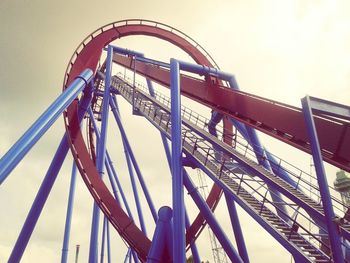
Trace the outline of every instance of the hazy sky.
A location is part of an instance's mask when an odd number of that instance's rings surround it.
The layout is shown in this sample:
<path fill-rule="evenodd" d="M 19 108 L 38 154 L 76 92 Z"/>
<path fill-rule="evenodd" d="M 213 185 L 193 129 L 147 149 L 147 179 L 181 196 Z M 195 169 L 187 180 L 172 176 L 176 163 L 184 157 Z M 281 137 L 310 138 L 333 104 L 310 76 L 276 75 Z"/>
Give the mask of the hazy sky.
<path fill-rule="evenodd" d="M 234 73 L 242 90 L 300 107 L 300 98 L 308 94 L 350 105 L 350 2 L 345 1 L 285 1 L 281 0 L 251 1 L 236 0 L 218 1 L 96 1 L 92 2 L 80 1 L 0 0 L 0 157 L 4 154 L 8 149 L 60 93 L 64 74 L 69 58 L 76 47 L 90 32 L 107 23 L 129 18 L 142 18 L 163 22 L 181 30 L 195 39 L 211 54 L 223 70 Z M 56 123 L 0 187 L 0 263 L 7 260 L 24 220 L 64 130 L 61 117 Z M 60 258 L 62 238 L 71 164 L 71 156 L 66 161 L 21 262 L 58 262 Z M 130 108 L 122 103 L 123 116 L 141 166 L 158 208 L 163 205 L 170 204 L 170 196 L 159 195 L 159 190 L 169 183 L 169 174 L 157 131 L 143 119 L 130 116 Z M 290 256 L 268 235 L 246 215 L 242 213 L 241 220 L 252 262 L 271 262 L 271 258 L 284 262 L 290 262 Z M 81 244 L 81 263 L 87 260 L 92 201 L 79 176 L 77 188 L 69 258 L 72 262 L 75 244 Z M 169 53 L 182 56 L 181 52 L 170 53 L 167 45 L 144 38 L 130 38 L 115 43 L 128 47 L 134 48 L 161 59 L 169 59 Z M 303 159 L 302 167 L 307 167 L 309 159 L 297 154 L 292 156 L 282 147 L 264 138 L 265 145 L 286 159 L 298 162 Z M 121 148 L 113 147 L 117 171 L 122 175 L 127 174 Z M 124 259 L 125 247 L 113 234 L 113 254 L 115 258 L 120 257 L 120 262 Z M 231 237 L 224 202 L 220 202 L 218 218 Z M 208 241 L 205 236 L 199 241 L 201 255 L 212 262 Z M 116 146 L 120 146 L 119 136 L 108 138 Z M 110 134 L 117 129 L 111 123 Z M 128 181 L 124 179 L 126 189 L 130 189 Z M 154 231 L 151 225 L 149 235 Z M 329 181 L 335 179 L 330 174 Z M 148 214 L 146 222 L 151 222 Z"/>

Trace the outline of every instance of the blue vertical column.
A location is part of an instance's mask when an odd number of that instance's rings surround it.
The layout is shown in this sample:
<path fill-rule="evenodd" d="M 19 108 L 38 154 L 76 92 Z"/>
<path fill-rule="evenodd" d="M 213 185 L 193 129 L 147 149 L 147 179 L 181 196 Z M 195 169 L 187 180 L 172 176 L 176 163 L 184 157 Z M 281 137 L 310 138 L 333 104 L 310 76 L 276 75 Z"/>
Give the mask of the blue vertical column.
<path fill-rule="evenodd" d="M 244 237 L 241 228 L 236 208 L 235 203 L 232 197 L 225 193 L 225 197 L 230 217 L 231 223 L 233 229 L 236 242 L 238 250 L 240 256 L 244 262 L 245 263 L 249 263 L 249 259 L 247 249 L 245 243 Z"/>
<path fill-rule="evenodd" d="M 147 257 L 147 263 L 169 262 L 170 251 L 166 251 L 168 246 L 167 233 L 171 227 L 172 211 L 170 207 L 165 206 L 160 208 L 158 214 L 158 218 L 156 226 L 152 240 L 151 249 L 150 247 L 149 253 Z"/>
<path fill-rule="evenodd" d="M 311 147 L 313 159 L 316 171 L 317 179 L 319 185 L 321 198 L 325 216 L 329 237 L 332 253 L 333 261 L 339 263 L 344 262 L 342 251 L 340 238 L 337 229 L 337 227 L 334 221 L 335 217 L 334 213 L 327 180 L 325 173 L 320 147 L 318 139 L 317 132 L 312 113 L 312 106 L 308 95 L 301 100 L 303 112 L 307 130 L 309 136 Z"/>
<path fill-rule="evenodd" d="M 108 124 L 109 103 L 110 95 L 110 91 L 112 68 L 112 56 L 113 50 L 110 45 L 107 52 L 106 67 L 106 74 L 104 92 L 102 105 L 101 120 L 101 131 L 100 138 L 99 142 L 97 146 L 97 153 L 96 168 L 101 177 L 104 170 L 104 166 L 106 151 L 107 128 Z M 100 214 L 99 209 L 96 203 L 94 201 L 92 222 L 90 239 L 89 260 L 90 263 L 97 263 L 98 251 L 98 238 L 99 218 Z"/>
<path fill-rule="evenodd" d="M 106 225 L 107 241 L 107 262 L 110 263 L 111 263 L 112 259 L 111 258 L 111 252 L 110 237 L 109 223 L 107 219 L 106 222 L 107 220 Z"/>
<path fill-rule="evenodd" d="M 174 262 L 182 263 L 186 261 L 185 252 L 185 220 L 184 197 L 182 165 L 182 151 L 181 128 L 181 112 L 180 77 L 180 69 L 178 61 L 171 59 L 170 62 L 170 67 L 171 81 L 170 85 L 171 91 L 171 124 L 172 146 L 172 158 L 171 162 L 172 178 L 172 187 L 173 191 L 172 195 L 173 201 L 173 214 L 174 212 L 173 221 L 174 225 L 173 240 L 173 250 Z"/>
<path fill-rule="evenodd" d="M 171 155 L 168 142 L 166 137 L 161 131 L 160 133 L 161 137 L 164 148 L 166 155 L 170 171 L 171 171 Z M 195 242 L 191 243 L 193 244 L 190 244 L 192 254 L 194 263 L 200 263 L 200 257 Z M 151 80 L 147 78 L 146 80 L 148 89 L 151 96 L 154 97 L 155 95 L 154 89 Z M 186 206 L 185 208 L 185 220 L 186 230 L 190 227 L 190 223 L 187 212 L 186 211 Z"/>
<path fill-rule="evenodd" d="M 100 263 L 103 263 L 104 259 L 105 242 L 106 229 L 106 225 L 107 219 L 104 215 L 104 217 L 102 231 L 101 246 L 100 259 Z"/>
<path fill-rule="evenodd" d="M 201 213 L 205 219 L 222 246 L 222 247 L 232 262 L 239 263 L 244 263 L 240 257 L 223 230 L 215 218 L 211 210 L 205 201 L 199 193 L 197 188 L 195 187 L 186 171 L 184 171 L 183 176 L 184 180 L 184 184 L 188 192 L 191 196 L 193 200 L 201 212 Z"/>
<path fill-rule="evenodd" d="M 65 263 L 67 262 L 68 254 L 69 242 L 71 226 L 71 221 L 72 217 L 73 207 L 74 198 L 76 181 L 77 167 L 74 161 L 73 160 L 72 172 L 70 186 L 68 201 L 68 203 L 66 215 L 65 229 L 64 234 L 63 246 L 62 250 L 61 263 Z"/>

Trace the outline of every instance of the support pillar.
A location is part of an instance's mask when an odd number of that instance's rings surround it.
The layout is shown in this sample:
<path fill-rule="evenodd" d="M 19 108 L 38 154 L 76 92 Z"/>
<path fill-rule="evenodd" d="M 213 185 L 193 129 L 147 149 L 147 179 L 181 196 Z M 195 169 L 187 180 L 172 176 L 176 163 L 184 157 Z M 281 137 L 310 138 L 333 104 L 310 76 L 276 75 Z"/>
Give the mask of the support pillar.
<path fill-rule="evenodd" d="M 312 105 L 309 97 L 307 96 L 302 99 L 302 107 L 305 121 L 310 141 L 313 159 L 316 171 L 317 179 L 319 185 L 321 198 L 325 216 L 331 248 L 333 260 L 338 263 L 344 262 L 344 258 L 342 252 L 340 237 L 335 222 L 334 223 L 335 216 L 330 195 L 329 188 L 324 168 L 323 163 L 320 146 L 319 144 L 316 127 L 312 113 Z"/>

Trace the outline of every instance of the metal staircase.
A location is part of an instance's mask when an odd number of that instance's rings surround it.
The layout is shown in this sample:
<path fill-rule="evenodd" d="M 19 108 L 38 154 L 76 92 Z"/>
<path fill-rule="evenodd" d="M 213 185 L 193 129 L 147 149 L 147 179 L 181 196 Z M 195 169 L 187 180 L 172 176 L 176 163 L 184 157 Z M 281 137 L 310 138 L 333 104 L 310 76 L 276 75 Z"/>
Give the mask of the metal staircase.
<path fill-rule="evenodd" d="M 194 163 L 208 174 L 215 182 L 232 195 L 235 201 L 262 226 L 267 230 L 290 252 L 297 252 L 301 255 L 298 260 L 305 262 L 329 262 L 333 260 L 319 248 L 321 245 L 326 246 L 318 235 L 312 233 L 296 220 L 299 214 L 298 210 L 301 206 L 306 211 L 322 221 L 324 217 L 321 204 L 312 199 L 286 182 L 236 150 L 224 143 L 204 129 L 205 124 L 201 127 L 197 126 L 201 121 L 194 115 L 189 115 L 184 108 L 182 113 L 183 121 L 182 132 L 184 153 L 192 159 Z M 135 87 L 115 75 L 112 79 L 111 91 L 122 96 L 158 129 L 171 139 L 170 102 L 165 97 L 159 98 L 154 98 L 141 89 Z M 266 184 L 270 185 L 286 196 L 289 200 L 282 200 L 283 204 L 296 213 L 294 218 L 287 216 L 290 220 L 286 222 L 274 212 L 279 208 L 267 197 L 268 190 Z M 239 168 L 241 175 L 237 174 L 237 163 Z M 249 176 L 254 173 L 257 177 Z M 346 232 L 344 227 L 342 232 Z"/>

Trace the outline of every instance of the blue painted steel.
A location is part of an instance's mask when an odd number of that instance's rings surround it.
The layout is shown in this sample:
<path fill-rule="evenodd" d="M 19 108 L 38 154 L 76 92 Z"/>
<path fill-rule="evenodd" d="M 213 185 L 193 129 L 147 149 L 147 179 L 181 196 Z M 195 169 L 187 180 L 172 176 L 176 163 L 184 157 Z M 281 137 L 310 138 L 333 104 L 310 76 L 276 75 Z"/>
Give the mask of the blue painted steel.
<path fill-rule="evenodd" d="M 274 156 L 267 150 L 265 150 L 266 155 L 269 163 L 274 174 L 280 177 L 286 181 L 294 187 L 294 188 L 299 189 L 298 185 L 297 184 L 290 176 L 287 172 L 282 169 L 279 169 L 278 164 L 278 162 Z M 252 144 L 246 130 L 246 126 L 238 121 L 232 118 L 231 117 L 231 121 L 236 128 L 241 134 L 249 143 L 250 145 Z"/>
<path fill-rule="evenodd" d="M 96 168 L 101 177 L 103 175 L 105 159 L 107 134 L 108 120 L 109 107 L 110 93 L 111 77 L 112 71 L 112 60 L 113 50 L 111 46 L 108 47 L 106 62 L 106 73 L 104 89 L 104 94 L 102 103 L 101 122 L 101 130 L 99 143 L 97 145 Z M 97 263 L 98 251 L 98 235 L 99 223 L 100 211 L 96 203 L 94 201 L 93 209 L 93 213 L 91 230 L 90 241 L 89 258 L 89 262 L 93 263 Z"/>
<path fill-rule="evenodd" d="M 9 262 L 19 262 L 27 245 L 36 224 L 46 201 L 49 194 L 57 177 L 58 173 L 67 154 L 69 149 L 69 146 L 65 134 L 62 139 L 47 172 L 43 181 L 40 187 L 30 210 L 27 216 L 18 238 L 9 258 Z M 83 118 L 86 109 L 91 102 L 92 97 L 91 94 L 91 86 L 88 86 L 80 102 L 78 112 L 78 119 L 81 121 Z"/>
<path fill-rule="evenodd" d="M 132 248 L 131 251 L 132 259 L 130 256 L 129 262 L 133 261 L 132 260 L 133 258 L 134 263 L 138 263 L 139 262 L 137 254 Z"/>
<path fill-rule="evenodd" d="M 106 222 L 107 220 L 106 224 L 107 240 L 107 262 L 110 263 L 111 263 L 112 259 L 111 254 L 110 237 L 109 223 L 107 219 Z"/>
<path fill-rule="evenodd" d="M 192 252 L 193 262 L 196 263 L 201 263 L 201 262 L 198 250 L 196 245 L 194 241 L 193 240 L 190 244 L 191 252 Z M 186 231 L 191 227 L 186 207 L 185 208 L 185 221 Z"/>
<path fill-rule="evenodd" d="M 68 152 L 69 148 L 66 136 L 65 135 L 62 139 L 51 164 L 41 185 L 26 219 L 18 238 L 10 256 L 8 262 L 14 263 L 19 262 L 27 245 L 36 224 L 46 201 L 49 194 L 57 177 L 59 171 L 66 156 Z"/>
<path fill-rule="evenodd" d="M 172 211 L 170 207 L 164 206 L 159 209 L 158 215 L 158 219 L 154 233 L 151 246 L 149 253 L 147 257 L 147 263 L 167 262 L 171 259 L 167 258 L 170 253 L 166 251 L 167 245 L 167 239 L 166 237 L 168 229 L 171 228 Z"/>
<path fill-rule="evenodd" d="M 112 173 L 111 162 L 107 149 L 106 151 L 106 157 L 105 164 L 107 172 L 112 188 L 113 193 L 115 198 L 118 203 L 120 203 L 119 197 L 117 188 L 114 182 L 113 171 Z M 100 138 L 100 132 L 98 127 L 94 118 L 93 112 L 92 111 L 90 106 L 88 109 L 89 118 L 93 126 L 93 127 L 96 137 L 97 144 Z"/>
<path fill-rule="evenodd" d="M 101 248 L 100 259 L 100 263 L 103 263 L 104 261 L 105 243 L 107 243 L 107 259 L 108 263 L 112 262 L 111 261 L 110 241 L 109 225 L 107 217 L 106 216 L 104 217 L 103 226 L 102 236 L 101 241 L 102 239 Z"/>
<path fill-rule="evenodd" d="M 139 57 L 139 56 L 135 58 L 138 62 L 139 61 L 152 64 L 162 67 L 166 68 L 170 68 L 170 64 L 163 62 L 147 58 L 143 57 Z"/>
<path fill-rule="evenodd" d="M 239 89 L 235 78 L 232 74 L 221 71 L 217 69 L 201 65 L 186 62 L 182 61 L 178 61 L 179 67 L 180 69 L 201 75 L 209 74 L 217 77 L 223 80 L 229 81 L 231 88 L 235 89 Z M 270 169 L 269 163 L 265 160 L 260 157 L 264 155 L 264 151 L 255 131 L 251 127 L 246 127 L 246 131 L 248 136 L 249 136 L 252 143 L 251 144 L 257 156 L 259 164 L 263 165 L 266 169 Z M 278 208 L 277 212 L 279 215 L 281 217 L 288 222 L 287 211 L 285 206 L 281 205 L 281 194 L 276 190 L 271 187 L 269 187 L 271 194 L 272 199 Z M 140 60 L 160 66 L 165 67 L 169 67 L 168 63 L 164 63 L 159 61 L 143 58 L 137 58 Z M 213 127 L 207 127 L 212 129 L 211 130 L 213 133 Z"/>
<path fill-rule="evenodd" d="M 169 166 L 170 172 L 171 170 L 171 155 L 168 142 L 166 136 L 162 133 L 160 133 L 161 135 L 162 140 L 166 155 Z M 191 242 L 191 244 L 190 245 L 194 263 L 201 263 L 199 253 L 196 245 L 195 242 Z M 187 211 L 185 206 L 185 222 L 186 230 L 190 227 L 190 223 Z M 185 171 L 185 169 L 183 169 L 183 174 Z"/>
<path fill-rule="evenodd" d="M 171 163 L 172 179 L 173 212 L 174 213 L 173 220 L 174 231 L 173 236 L 173 250 L 174 262 L 185 262 L 186 259 L 185 254 L 185 220 L 184 197 L 183 183 L 182 164 L 182 148 L 181 125 L 181 108 L 180 85 L 180 69 L 178 61 L 171 59 L 170 61 L 171 69 L 170 67 L 171 80 L 170 84 L 171 94 L 171 129 L 172 139 L 171 143 L 172 147 L 172 159 Z"/>
<path fill-rule="evenodd" d="M 120 118 L 119 113 L 117 110 L 117 106 L 115 97 L 114 98 L 114 95 L 110 101 L 111 109 L 120 131 L 122 138 L 123 142 L 124 142 L 128 152 L 129 152 L 131 160 L 135 169 L 136 175 L 137 175 L 142 189 L 149 207 L 152 215 L 155 222 L 157 221 L 157 215 L 153 202 L 149 193 L 138 165 L 136 159 L 132 150 L 125 131 Z"/>
<path fill-rule="evenodd" d="M 104 259 L 105 243 L 106 227 L 107 218 L 104 215 L 103 226 L 102 231 L 101 246 L 100 259 L 100 263 L 103 263 Z"/>
<path fill-rule="evenodd" d="M 125 257 L 124 262 L 124 263 L 128 263 L 127 262 L 129 258 L 131 253 L 131 249 L 129 247 Z"/>
<path fill-rule="evenodd" d="M 201 75 L 206 75 L 208 74 L 219 78 L 220 79 L 227 81 L 232 81 L 233 84 L 235 81 L 232 74 L 224 72 L 220 70 L 206 66 L 186 62 L 178 60 L 177 60 L 180 69 L 186 71 Z M 171 62 L 170 64 L 156 60 L 151 59 L 143 57 L 137 57 L 136 60 L 156 65 L 162 67 L 166 68 L 170 68 L 171 66 Z"/>
<path fill-rule="evenodd" d="M 225 193 L 232 197 L 234 201 L 238 204 L 257 222 L 270 234 L 294 256 L 292 257 L 300 259 L 296 262 L 307 262 L 307 261 L 301 251 L 294 246 L 290 242 L 280 235 L 280 233 L 258 215 L 243 201 L 234 194 L 228 186 L 227 186 L 219 179 L 215 176 L 211 175 L 211 174 L 207 167 L 203 165 L 199 162 L 197 164 Z M 186 179 L 186 176 L 183 178 Z M 201 212 L 203 211 L 201 208 Z M 217 234 L 214 235 L 218 236 Z M 186 181 L 185 184 L 186 187 Z M 190 192 L 190 190 L 187 191 Z"/>
<path fill-rule="evenodd" d="M 162 133 L 160 133 L 161 135 L 162 140 L 166 155 L 170 171 L 171 171 L 171 155 L 168 142 L 166 136 Z M 194 263 L 201 263 L 200 258 L 197 247 L 195 243 L 196 242 L 191 242 L 191 244 L 190 245 Z M 185 206 L 185 221 L 186 231 L 190 226 L 190 224 L 187 212 Z M 183 174 L 185 171 L 185 169 L 183 169 Z"/>
<path fill-rule="evenodd" d="M 66 263 L 67 261 L 68 255 L 69 241 L 70 235 L 71 223 L 73 208 L 75 189 L 76 181 L 77 167 L 73 161 L 71 180 L 68 201 L 68 203 L 66 215 L 65 227 L 63 244 L 61 260 L 61 263 Z"/>
<path fill-rule="evenodd" d="M 210 209 L 203 198 L 198 192 L 198 190 L 191 181 L 186 171 L 184 171 L 183 176 L 185 186 L 188 192 L 206 220 L 212 230 L 225 251 L 228 256 L 232 262 L 238 262 L 243 263 L 241 258 L 237 252 L 216 220 Z"/>
<path fill-rule="evenodd" d="M 244 237 L 241 228 L 236 208 L 235 203 L 231 196 L 225 194 L 226 203 L 227 205 L 234 234 L 239 254 L 243 261 L 243 262 L 248 263 L 249 259 L 247 249 L 245 243 Z"/>
<path fill-rule="evenodd" d="M 144 55 L 143 53 L 127 49 L 112 45 L 108 45 L 112 47 L 113 51 L 113 52 L 118 53 L 124 55 L 129 55 L 139 57 L 143 57 Z"/>
<path fill-rule="evenodd" d="M 160 133 L 163 145 L 166 154 L 168 165 L 171 173 L 171 155 L 168 142 L 166 137 L 161 131 Z M 194 241 L 190 245 L 194 263 L 201 263 L 200 258 L 197 247 Z M 151 80 L 147 78 L 146 80 L 148 89 L 151 96 L 154 97 L 155 95 L 154 88 Z M 186 230 L 190 227 L 190 223 L 188 215 L 185 206 L 185 220 Z"/>
<path fill-rule="evenodd" d="M 106 160 L 105 162 L 106 168 L 115 198 L 118 203 L 120 203 L 120 201 L 118 195 L 118 190 L 121 195 L 124 205 L 130 218 L 133 219 L 131 211 L 127 201 L 120 183 L 115 170 L 109 154 L 107 150 L 106 151 Z M 91 107 L 88 108 L 88 113 L 95 132 L 97 142 L 99 140 L 100 136 L 100 132 L 97 126 Z M 117 186 L 115 184 L 116 182 Z"/>
<path fill-rule="evenodd" d="M 310 101 L 308 95 L 301 100 L 304 117 L 310 141 L 315 168 L 319 186 L 322 203 L 324 210 L 328 232 L 332 253 L 333 258 L 336 263 L 344 262 L 344 260 L 341 249 L 341 243 L 340 239 L 335 222 L 334 223 L 335 216 L 332 205 L 329 189 L 325 172 L 320 148 L 316 129 L 312 113 L 312 109 L 310 105 Z"/>
<path fill-rule="evenodd" d="M 242 126 L 245 128 L 245 135 L 249 138 L 248 141 L 252 147 L 253 149 L 259 164 L 263 166 L 267 170 L 271 171 L 271 167 L 269 162 L 266 158 L 266 154 L 264 149 L 255 130 L 252 128 L 245 125 Z M 281 194 L 277 190 L 270 186 L 268 186 L 268 188 L 270 192 L 271 197 L 277 208 L 278 206 L 277 213 L 278 215 L 287 222 L 289 222 L 288 213 L 287 209 L 286 208 L 282 203 L 282 198 Z M 234 76 L 233 75 L 229 75 L 227 80 L 228 80 L 231 88 L 239 91 L 239 87 Z"/>
<path fill-rule="evenodd" d="M 271 171 L 271 169 L 270 165 L 265 156 L 265 152 L 262 146 L 255 130 L 250 127 L 246 126 L 246 130 L 251 142 L 251 145 L 253 149 L 259 164 L 263 166 L 267 170 Z M 269 191 L 274 204 L 275 204 L 278 209 L 277 208 L 277 213 L 284 221 L 289 222 L 288 213 L 286 208 L 283 204 L 283 200 L 281 194 L 275 189 L 271 186 L 268 186 Z"/>
<path fill-rule="evenodd" d="M 17 165 L 34 145 L 51 126 L 60 115 L 67 107 L 78 95 L 92 78 L 92 71 L 89 69 L 85 69 L 69 86 L 48 108 L 21 137 L 8 151 L 0 160 L 0 184 L 4 181 L 9 174 Z"/>
<path fill-rule="evenodd" d="M 147 235 L 146 227 L 144 221 L 141 204 L 140 201 L 139 197 L 136 183 L 132 165 L 131 163 L 130 156 L 125 145 L 125 143 L 123 143 L 124 150 L 125 156 L 127 163 L 129 174 L 133 191 L 135 203 L 137 208 L 137 211 L 141 228 L 142 232 L 146 235 Z"/>

